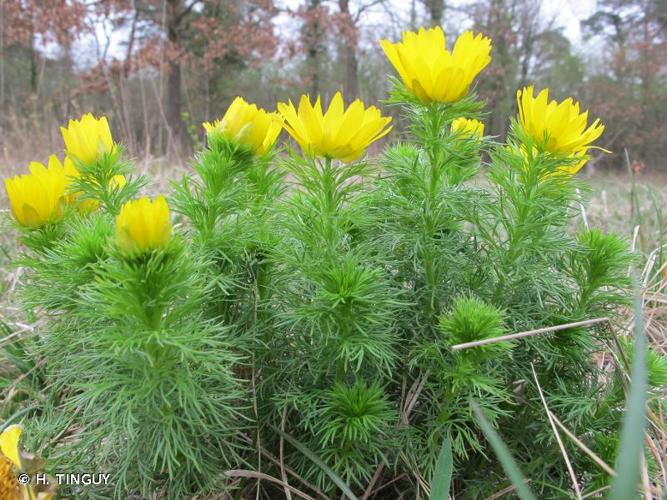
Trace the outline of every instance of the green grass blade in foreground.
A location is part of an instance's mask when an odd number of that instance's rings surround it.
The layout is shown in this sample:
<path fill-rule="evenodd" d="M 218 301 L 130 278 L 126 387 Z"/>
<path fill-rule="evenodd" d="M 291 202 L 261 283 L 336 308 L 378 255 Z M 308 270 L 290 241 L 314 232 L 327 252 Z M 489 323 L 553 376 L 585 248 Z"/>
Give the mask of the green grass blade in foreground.
<path fill-rule="evenodd" d="M 290 435 L 273 426 L 271 428 L 280 435 L 308 458 L 322 469 L 340 489 L 349 500 L 357 500 L 357 498 L 346 483 L 312 451 L 303 444 Z"/>
<path fill-rule="evenodd" d="M 479 406 L 475 401 L 471 401 L 471 405 L 476 417 L 477 422 L 485 436 L 491 445 L 503 468 L 514 486 L 515 486 L 517 495 L 523 500 L 536 500 L 536 498 L 526 483 L 526 479 L 513 458 L 510 451 L 487 419 Z"/>
<path fill-rule="evenodd" d="M 615 468 L 617 474 L 608 497 L 609 500 L 625 500 L 637 497 L 637 487 L 640 477 L 640 452 L 644 443 L 646 393 L 647 387 L 646 351 L 643 313 L 641 305 L 641 298 L 637 295 L 635 299 L 635 338 L 631 372 L 631 385 L 621 433 L 621 440 Z"/>
<path fill-rule="evenodd" d="M 431 491 L 430 500 L 447 500 L 453 471 L 453 461 L 451 440 L 447 437 L 443 443 L 436 464 L 431 484 Z"/>

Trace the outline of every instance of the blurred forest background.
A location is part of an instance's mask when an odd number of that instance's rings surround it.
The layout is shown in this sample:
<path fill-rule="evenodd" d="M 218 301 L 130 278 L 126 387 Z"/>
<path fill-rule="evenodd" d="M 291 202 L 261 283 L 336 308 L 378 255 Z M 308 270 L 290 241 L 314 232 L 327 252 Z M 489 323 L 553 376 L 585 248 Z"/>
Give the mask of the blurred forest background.
<path fill-rule="evenodd" d="M 446 30 L 449 45 L 465 28 L 483 32 L 493 38 L 493 62 L 480 76 L 477 88 L 488 104 L 487 132 L 502 137 L 515 111 L 515 89 L 527 84 L 550 88 L 554 98 L 576 97 L 608 126 L 600 144 L 614 154 L 597 156 L 588 166 L 624 166 L 626 147 L 638 170 L 667 171 L 667 6 L 667 0 L 457 0 L 0 0 L 0 162 L 6 165 L 46 159 L 47 154 L 63 150 L 58 126 L 88 111 L 109 116 L 116 141 L 124 141 L 133 157 L 184 159 L 203 139 L 202 121 L 219 117 L 237 94 L 272 110 L 277 102 L 306 92 L 328 97 L 341 88 L 347 101 L 355 96 L 376 104 L 388 94 L 387 74 L 394 74 L 377 43 L 380 38 L 399 39 L 403 30 L 440 24 Z"/>

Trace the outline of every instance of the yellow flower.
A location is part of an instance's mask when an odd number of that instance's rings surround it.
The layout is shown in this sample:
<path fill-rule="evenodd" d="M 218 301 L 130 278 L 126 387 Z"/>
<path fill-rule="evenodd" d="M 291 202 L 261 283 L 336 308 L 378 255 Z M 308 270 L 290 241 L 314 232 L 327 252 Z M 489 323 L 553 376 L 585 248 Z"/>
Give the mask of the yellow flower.
<path fill-rule="evenodd" d="M 96 118 L 90 113 L 82 116 L 80 120 L 69 120 L 67 128 L 61 126 L 61 131 L 65 145 L 67 156 L 86 164 L 90 164 L 96 161 L 102 154 L 111 152 L 114 146 L 109 126 L 106 117 Z"/>
<path fill-rule="evenodd" d="M 122 206 L 119 214 L 116 219 L 116 240 L 119 247 L 125 252 L 129 254 L 141 253 L 166 246 L 170 239 L 172 226 L 170 220 L 170 213 L 165 197 L 159 195 L 153 203 L 146 197 L 127 202 Z"/>
<path fill-rule="evenodd" d="M 343 98 L 340 92 L 336 92 L 327 110 L 324 114 L 319 96 L 313 106 L 308 96 L 302 94 L 297 112 L 292 102 L 278 104 L 278 110 L 285 120 L 285 128 L 307 155 L 338 159 L 348 163 L 362 156 L 369 145 L 389 133 L 392 128 L 389 124 L 392 117 L 382 117 L 379 109 L 373 106 L 366 108 L 358 98 L 345 109 Z"/>
<path fill-rule="evenodd" d="M 18 446 L 19 439 L 21 435 L 21 427 L 17 425 L 13 425 L 5 429 L 0 436 L 0 498 L 8 500 L 18 500 L 24 498 L 23 491 L 26 488 L 20 486 L 17 480 L 17 476 L 21 468 Z"/>
<path fill-rule="evenodd" d="M 381 40 L 381 45 L 386 55 L 399 74 L 406 87 L 424 103 L 435 102 L 456 102 L 466 95 L 474 79 L 490 63 L 491 40 L 481 34 L 473 35 L 472 31 L 466 31 L 459 36 L 451 52 L 446 49 L 445 34 L 439 26 L 429 29 L 420 28 L 418 33 L 407 31 L 403 33 L 402 42 L 392 43 L 387 40 Z"/>
<path fill-rule="evenodd" d="M 252 104 L 247 103 L 242 97 L 236 97 L 221 120 L 217 120 L 212 123 L 206 122 L 202 124 L 209 135 L 213 133 L 218 133 L 227 138 L 248 146 L 257 154 L 262 154 L 268 151 L 274 144 L 282 128 L 282 121 L 277 113 L 270 113 Z"/>
<path fill-rule="evenodd" d="M 64 205 L 68 201 L 65 192 L 68 183 L 67 176 L 62 165 L 54 155 L 49 159 L 48 168 L 39 162 L 32 162 L 29 166 L 30 173 L 5 179 L 5 184 L 12 212 L 16 220 L 22 225 L 28 227 L 39 227 L 51 222 L 56 222 L 62 218 Z"/>
<path fill-rule="evenodd" d="M 17 477 L 22 470 L 21 458 L 19 448 L 19 442 L 22 432 L 21 426 L 17 425 L 11 425 L 4 430 L 0 435 L 0 498 L 3 500 L 50 500 L 53 496 L 48 492 L 41 492 L 37 493 L 31 486 L 27 485 L 19 484 Z"/>
<path fill-rule="evenodd" d="M 469 119 L 462 117 L 454 119 L 451 125 L 451 129 L 453 133 L 458 133 L 462 135 L 468 135 L 479 138 L 483 137 L 485 128 L 484 123 L 478 120 L 474 119 Z"/>
<path fill-rule="evenodd" d="M 602 135 L 604 127 L 597 118 L 588 128 L 588 110 L 580 114 L 580 104 L 569 98 L 559 103 L 554 100 L 548 101 L 548 89 L 544 89 L 534 98 L 534 89 L 532 85 L 516 92 L 519 111 L 519 119 L 522 129 L 536 141 L 536 145 L 543 151 L 577 157 L 584 156 L 590 147 L 594 147 L 590 144 Z M 583 166 L 583 162 L 577 167 L 568 167 L 575 172 Z"/>
<path fill-rule="evenodd" d="M 48 168 L 39 162 L 32 162 L 28 165 L 31 172 L 38 172 L 42 174 L 46 171 L 60 172 L 64 176 L 65 182 L 65 191 L 67 191 L 72 181 L 80 174 L 71 160 L 66 157 L 62 163 L 56 155 L 50 155 L 48 161 Z M 69 204 L 74 204 L 77 196 L 71 193 L 69 194 L 66 193 L 64 197 L 64 201 Z"/>
<path fill-rule="evenodd" d="M 22 428 L 18 425 L 10 425 L 0 435 L 0 452 L 3 457 L 7 459 L 18 469 L 21 468 L 18 444 L 22 433 Z"/>

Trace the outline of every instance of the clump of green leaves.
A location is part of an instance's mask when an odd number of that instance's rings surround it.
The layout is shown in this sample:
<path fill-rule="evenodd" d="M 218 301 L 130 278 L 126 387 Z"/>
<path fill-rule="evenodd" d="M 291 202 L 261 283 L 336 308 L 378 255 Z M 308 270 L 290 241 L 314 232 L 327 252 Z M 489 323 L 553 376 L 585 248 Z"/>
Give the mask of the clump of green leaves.
<path fill-rule="evenodd" d="M 362 488 L 370 478 L 373 467 L 385 461 L 384 453 L 397 415 L 382 388 L 375 384 L 368 386 L 362 382 L 357 382 L 351 385 L 336 384 L 332 389 L 322 392 L 321 397 L 312 413 L 306 416 L 304 427 L 312 433 L 314 438 L 313 443 L 322 459 L 333 465 L 333 470 L 350 485 Z M 321 485 L 329 482 L 324 473 L 316 464 L 310 463 L 304 472 L 317 478 L 317 483 Z"/>
<path fill-rule="evenodd" d="M 502 335 L 505 331 L 503 314 L 496 308 L 482 302 L 476 298 L 462 298 L 456 300 L 450 314 L 443 314 L 440 319 L 439 326 L 441 331 L 451 344 L 460 344 L 498 337 Z M 501 343 L 480 346 L 479 352 L 491 351 L 505 348 L 506 344 Z"/>

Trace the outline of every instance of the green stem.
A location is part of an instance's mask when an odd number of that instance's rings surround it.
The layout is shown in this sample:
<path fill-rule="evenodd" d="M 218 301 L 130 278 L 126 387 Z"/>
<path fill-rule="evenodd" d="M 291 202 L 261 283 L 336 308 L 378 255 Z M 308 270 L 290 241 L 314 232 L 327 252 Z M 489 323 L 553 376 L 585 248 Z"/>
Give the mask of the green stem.
<path fill-rule="evenodd" d="M 336 361 L 336 373 L 335 380 L 337 384 L 341 384 L 344 382 L 345 376 L 345 369 L 344 362 L 341 358 Z"/>
<path fill-rule="evenodd" d="M 438 194 L 443 172 L 443 151 L 440 139 L 441 117 L 437 109 L 429 105 L 427 112 L 428 116 L 425 125 L 425 133 L 424 142 L 429 160 L 428 164 L 424 203 L 423 224 L 424 248 L 421 253 L 421 257 L 427 291 L 429 299 L 425 306 L 425 313 L 428 317 L 438 310 L 439 305 L 437 299 L 437 270 L 428 246 L 435 229 L 434 212 L 438 204 Z"/>
<path fill-rule="evenodd" d="M 533 215 L 533 203 L 535 188 L 540 179 L 532 173 L 536 170 L 532 165 L 526 165 L 527 172 L 520 181 L 524 184 L 521 189 L 515 190 L 516 194 L 511 201 L 515 209 L 516 217 L 510 218 L 507 226 L 507 230 L 509 242 L 508 254 L 508 263 L 513 264 L 518 256 L 517 251 L 520 244 L 526 238 L 526 224 Z"/>
<path fill-rule="evenodd" d="M 336 174 L 330 158 L 325 158 L 323 163 L 319 164 L 314 160 L 314 167 L 317 171 L 317 177 L 319 181 L 319 193 L 312 193 L 316 196 L 320 196 L 321 216 L 324 223 L 324 229 L 325 247 L 329 249 L 334 249 L 338 246 L 336 226 L 337 226 L 337 216 L 340 209 L 339 201 L 336 195 L 339 188 Z"/>

